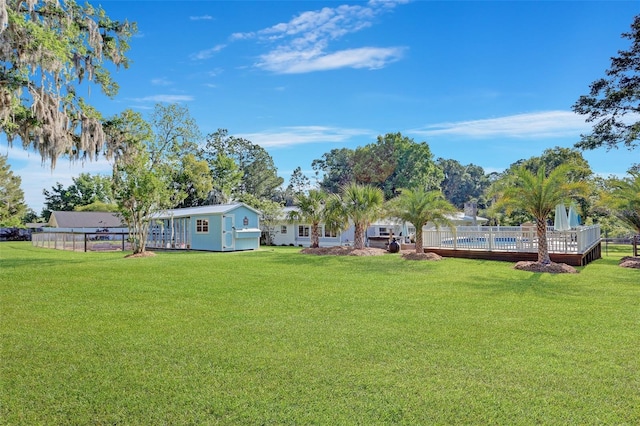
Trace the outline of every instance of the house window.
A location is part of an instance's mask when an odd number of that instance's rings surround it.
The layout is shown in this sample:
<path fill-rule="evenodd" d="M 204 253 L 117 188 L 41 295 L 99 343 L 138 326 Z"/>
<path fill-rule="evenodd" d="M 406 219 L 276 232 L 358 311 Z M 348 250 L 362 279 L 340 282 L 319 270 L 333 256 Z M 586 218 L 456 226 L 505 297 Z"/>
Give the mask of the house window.
<path fill-rule="evenodd" d="M 379 230 L 379 235 L 382 236 L 388 236 L 389 234 L 389 230 L 385 227 L 380 227 Z"/>
<path fill-rule="evenodd" d="M 209 223 L 208 219 L 197 219 L 196 222 L 196 233 L 208 233 L 209 231 Z"/>
<path fill-rule="evenodd" d="M 298 236 L 301 237 L 309 237 L 310 233 L 310 230 L 309 226 L 301 225 L 299 225 L 298 228 Z"/>
<path fill-rule="evenodd" d="M 333 231 L 326 227 L 324 229 L 324 237 L 335 238 L 337 237 L 337 231 Z"/>
<path fill-rule="evenodd" d="M 283 234 L 287 234 L 287 229 L 288 229 L 286 225 L 282 225 L 281 228 L 281 229 L 280 233 Z"/>

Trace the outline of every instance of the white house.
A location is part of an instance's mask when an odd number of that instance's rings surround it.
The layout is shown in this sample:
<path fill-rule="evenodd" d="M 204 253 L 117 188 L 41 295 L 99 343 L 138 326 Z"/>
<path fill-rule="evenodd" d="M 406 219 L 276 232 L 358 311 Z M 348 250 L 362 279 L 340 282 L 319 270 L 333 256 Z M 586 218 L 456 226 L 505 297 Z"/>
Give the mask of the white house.
<path fill-rule="evenodd" d="M 384 248 L 390 239 L 394 237 L 402 242 L 408 242 L 416 232 L 415 227 L 411 224 L 388 218 L 382 218 L 371 224 L 367 229 L 366 233 L 367 245 Z M 272 229 L 272 245 L 287 246 L 297 246 L 310 247 L 311 224 L 300 222 L 290 223 L 286 219 L 290 211 L 295 211 L 297 207 L 285 207 L 282 212 L 281 219 Z M 321 223 L 320 228 L 320 238 L 319 243 L 320 247 L 327 247 L 353 244 L 354 236 L 354 229 L 353 225 L 343 232 L 332 232 Z M 486 223 L 488 219 L 480 217 L 472 217 L 460 212 L 449 217 L 455 226 L 465 226 L 480 223 Z M 432 224 L 426 224 L 425 229 L 436 227 Z"/>

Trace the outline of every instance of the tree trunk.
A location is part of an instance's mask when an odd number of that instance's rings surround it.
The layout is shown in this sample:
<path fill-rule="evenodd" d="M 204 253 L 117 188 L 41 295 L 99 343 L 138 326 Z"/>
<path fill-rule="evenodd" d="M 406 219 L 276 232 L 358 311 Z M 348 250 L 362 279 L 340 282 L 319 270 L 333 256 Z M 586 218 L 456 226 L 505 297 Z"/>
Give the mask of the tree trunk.
<path fill-rule="evenodd" d="M 312 248 L 318 248 L 319 246 L 319 225 L 314 223 L 311 227 L 311 231 L 310 246 Z"/>
<path fill-rule="evenodd" d="M 415 240 L 415 253 L 419 254 L 420 253 L 424 253 L 423 242 L 423 233 L 422 228 L 423 224 L 418 224 L 420 225 L 415 225 L 416 229 Z"/>
<path fill-rule="evenodd" d="M 354 227 L 355 228 L 354 233 L 354 248 L 357 249 L 363 249 L 365 246 L 365 228 L 363 224 L 356 223 Z"/>
<path fill-rule="evenodd" d="M 546 220 L 543 218 L 539 218 L 535 220 L 537 225 L 538 249 L 538 263 L 545 264 L 551 263 L 548 249 L 547 230 Z"/>

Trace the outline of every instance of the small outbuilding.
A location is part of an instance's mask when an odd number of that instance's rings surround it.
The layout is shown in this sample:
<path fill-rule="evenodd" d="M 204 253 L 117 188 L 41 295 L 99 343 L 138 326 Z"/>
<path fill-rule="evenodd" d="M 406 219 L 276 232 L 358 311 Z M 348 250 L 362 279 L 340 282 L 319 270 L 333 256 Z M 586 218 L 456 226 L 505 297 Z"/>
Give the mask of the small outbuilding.
<path fill-rule="evenodd" d="M 259 221 L 261 212 L 243 203 L 226 204 L 167 210 L 153 215 L 148 237 L 147 248 L 198 250 L 227 252 L 226 251 L 258 250 L 261 232 Z"/>

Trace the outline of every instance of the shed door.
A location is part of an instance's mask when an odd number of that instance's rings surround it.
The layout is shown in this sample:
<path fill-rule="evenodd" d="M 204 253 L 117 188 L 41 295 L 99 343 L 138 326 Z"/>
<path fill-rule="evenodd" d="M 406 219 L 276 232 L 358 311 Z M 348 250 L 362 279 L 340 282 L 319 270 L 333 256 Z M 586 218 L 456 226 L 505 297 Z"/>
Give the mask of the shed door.
<path fill-rule="evenodd" d="M 223 250 L 234 250 L 234 224 L 235 226 L 234 219 L 234 215 L 226 216 L 226 214 L 223 218 Z"/>

